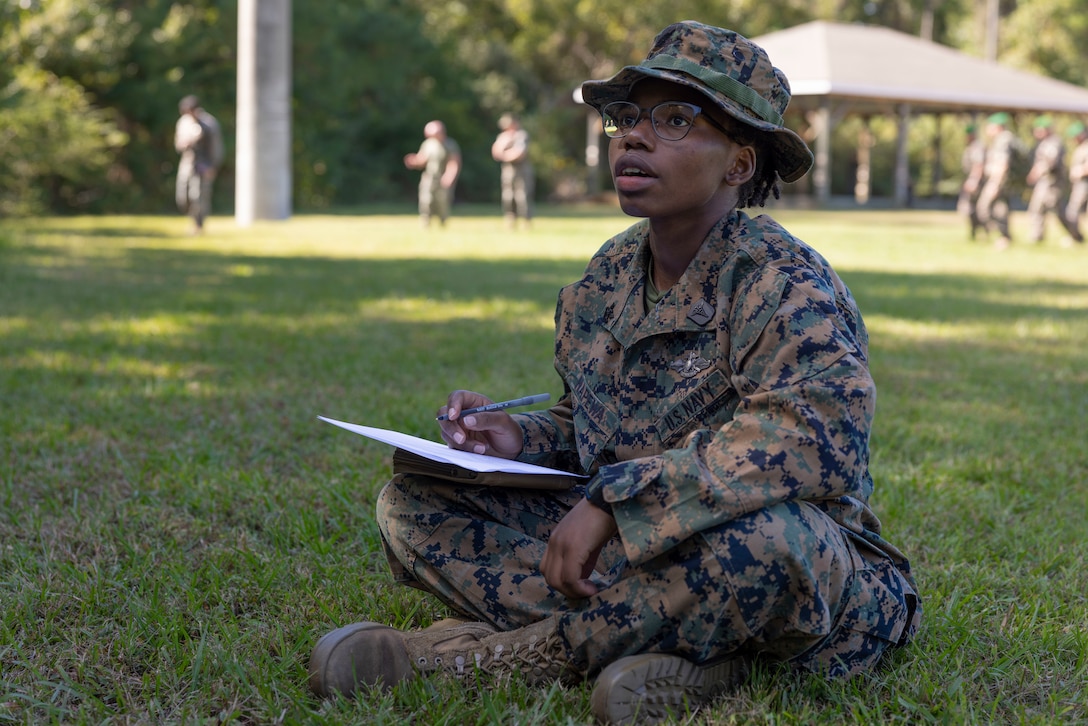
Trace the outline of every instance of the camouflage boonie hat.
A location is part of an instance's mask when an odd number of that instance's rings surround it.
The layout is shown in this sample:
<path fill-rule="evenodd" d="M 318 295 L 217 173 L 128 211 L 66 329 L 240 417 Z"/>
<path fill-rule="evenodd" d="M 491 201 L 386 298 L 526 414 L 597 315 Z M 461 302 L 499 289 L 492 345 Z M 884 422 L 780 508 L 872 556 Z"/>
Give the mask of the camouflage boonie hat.
<path fill-rule="evenodd" d="M 634 84 L 647 77 L 662 79 L 697 90 L 712 100 L 716 106 L 738 121 L 767 133 L 776 157 L 774 167 L 783 181 L 792 182 L 804 175 L 812 165 L 813 157 L 805 142 L 794 132 L 783 125 L 783 114 L 791 98 L 789 84 L 783 72 L 774 67 L 763 49 L 735 32 L 693 21 L 685 21 L 668 26 L 658 34 L 648 55 L 639 65 L 625 67 L 611 79 L 585 81 L 582 86 L 582 100 L 599 110 L 612 101 L 627 99 Z"/>

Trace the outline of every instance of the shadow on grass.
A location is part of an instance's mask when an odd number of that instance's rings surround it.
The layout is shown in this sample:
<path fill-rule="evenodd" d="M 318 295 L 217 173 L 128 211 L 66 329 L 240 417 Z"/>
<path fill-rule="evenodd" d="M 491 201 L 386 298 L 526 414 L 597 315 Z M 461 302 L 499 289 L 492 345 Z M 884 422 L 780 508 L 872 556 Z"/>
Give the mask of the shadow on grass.
<path fill-rule="evenodd" d="M 33 226 L 34 236 L 86 237 L 121 238 L 131 239 L 136 238 L 161 239 L 177 236 L 151 227 L 135 229 L 131 226 L 98 226 L 94 224 L 80 224 L 78 228 L 61 226 Z"/>
<path fill-rule="evenodd" d="M 559 288 L 579 277 L 585 262 L 553 259 L 525 260 L 344 259 L 207 254 L 203 252 L 134 248 L 92 267 L 73 259 L 67 265 L 56 248 L 3 248 L 1 279 L 34 287 L 35 294 L 4 300 L 7 314 L 33 316 L 54 312 L 76 317 L 132 313 L 134 303 L 141 313 L 172 310 L 191 312 L 194 304 L 215 313 L 259 304 L 262 309 L 285 310 L 296 304 L 329 309 L 352 307 L 363 301 L 394 297 L 472 300 L 496 296 L 552 306 Z M 844 276 L 866 316 L 883 315 L 909 320 L 934 322 L 998 322 L 1018 319 L 1075 320 L 1083 318 L 1082 308 L 1041 304 L 1029 301 L 1083 293 L 1083 285 L 1046 280 L 1011 280 L 982 276 L 851 271 Z M 131 230 L 105 228 L 97 230 L 81 229 L 79 235 L 132 236 Z M 30 261 L 41 253 L 55 259 L 47 268 Z M 50 291 L 48 285 L 65 285 L 77 281 L 81 288 Z"/>
<path fill-rule="evenodd" d="M 559 260 L 506 260 L 499 262 L 464 260 L 352 260 L 298 257 L 267 257 L 247 255 L 219 255 L 187 251 L 134 248 L 90 266 L 79 260 L 64 261 L 57 250 L 24 246 L 16 250 L 5 250 L 0 279 L 24 287 L 29 294 L 13 296 L 4 302 L 7 315 L 34 317 L 60 315 L 70 318 L 200 311 L 223 315 L 245 307 L 274 313 L 352 310 L 362 302 L 388 298 L 427 298 L 436 300 L 474 300 L 498 297 L 553 304 L 559 287 L 577 278 L 584 263 Z M 45 268 L 31 262 L 39 253 L 54 260 Z"/>
<path fill-rule="evenodd" d="M 560 204 L 536 204 L 533 208 L 534 218 L 582 218 L 613 217 L 621 215 L 617 199 L 604 202 L 591 201 Z M 313 215 L 339 217 L 396 216 L 414 218 L 418 216 L 417 206 L 403 203 L 395 204 L 386 203 L 339 207 L 334 209 L 309 212 Z M 489 217 L 502 220 L 503 212 L 500 204 L 474 203 L 456 203 L 451 212 L 451 218 L 453 222 L 462 217 Z"/>
<path fill-rule="evenodd" d="M 551 320 L 558 288 L 580 276 L 583 262 L 564 260 L 378 260 L 207 254 L 203 252 L 134 248 L 88 267 L 83 260 L 65 260 L 55 248 L 0 249 L 0 302 L 7 319 L 26 321 L 3 334 L 4 381 L 14 390 L 14 406 L 33 407 L 41 420 L 72 415 L 77 409 L 93 420 L 122 400 L 147 399 L 151 411 L 201 427 L 216 417 L 240 421 L 236 411 L 257 410 L 274 399 L 290 403 L 271 423 L 244 419 L 247 426 L 268 429 L 268 439 L 286 442 L 274 423 L 299 436 L 299 416 L 310 426 L 314 412 L 343 417 L 346 411 L 368 411 L 369 424 L 420 430 L 449 389 L 465 386 L 507 397 L 559 387 L 551 367 Z M 1023 334 L 970 340 L 932 336 L 919 340 L 876 334 L 870 347 L 882 401 L 877 433 L 905 457 L 922 448 L 927 456 L 971 449 L 997 458 L 1010 452 L 1000 441 L 1019 440 L 1045 453 L 1060 449 L 1063 426 L 1057 417 L 1086 417 L 1088 351 L 1063 339 L 1049 340 L 1047 330 L 1070 326 L 1084 336 L 1082 308 L 1039 302 L 1084 293 L 1078 285 L 961 275 L 858 272 L 846 278 L 867 317 L 936 324 L 1020 325 Z M 40 254 L 53 257 L 48 267 L 32 263 Z"/>

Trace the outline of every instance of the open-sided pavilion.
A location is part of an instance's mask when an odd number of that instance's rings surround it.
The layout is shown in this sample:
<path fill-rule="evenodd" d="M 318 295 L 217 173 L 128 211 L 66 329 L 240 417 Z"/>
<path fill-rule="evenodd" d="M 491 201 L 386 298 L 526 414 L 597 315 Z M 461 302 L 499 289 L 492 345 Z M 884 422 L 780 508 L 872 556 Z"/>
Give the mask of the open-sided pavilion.
<path fill-rule="evenodd" d="M 816 161 L 811 182 L 818 203 L 831 199 L 831 136 L 835 124 L 851 113 L 866 117 L 885 115 L 898 118 L 898 137 L 895 170 L 895 204 L 902 206 L 908 202 L 910 179 L 907 151 L 907 129 L 913 114 L 953 114 L 994 112 L 1088 114 L 1088 89 L 980 59 L 941 45 L 884 27 L 816 21 L 752 38 L 767 51 L 773 64 L 783 70 L 790 82 L 793 95 L 790 110 L 801 110 L 811 126 Z M 854 197 L 863 202 L 869 198 L 869 140 L 861 138 L 858 147 L 858 176 Z"/>

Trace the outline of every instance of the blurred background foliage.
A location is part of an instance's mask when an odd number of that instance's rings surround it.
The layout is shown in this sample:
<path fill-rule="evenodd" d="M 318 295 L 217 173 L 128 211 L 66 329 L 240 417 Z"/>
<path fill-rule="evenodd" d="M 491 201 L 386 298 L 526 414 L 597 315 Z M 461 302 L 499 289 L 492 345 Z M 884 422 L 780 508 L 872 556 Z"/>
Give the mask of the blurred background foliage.
<path fill-rule="evenodd" d="M 750 37 L 816 19 L 880 24 L 982 56 L 989 0 L 674 0 L 668 3 L 632 3 L 626 0 L 295 0 L 293 7 L 293 200 L 298 212 L 349 208 L 358 204 L 414 202 L 417 173 L 404 169 L 400 157 L 419 146 L 423 124 L 433 118 L 443 119 L 465 154 L 458 199 L 490 203 L 498 199 L 498 173 L 488 151 L 500 113 L 515 110 L 533 135 L 539 197 L 584 192 L 585 111 L 571 95 L 583 79 L 606 77 L 625 64 L 639 62 L 656 31 L 677 19 L 694 18 L 736 29 Z M 0 215 L 55 213 L 159 213 L 171 211 L 177 158 L 171 143 L 179 98 L 193 92 L 223 124 L 228 157 L 216 189 L 215 209 L 222 214 L 233 208 L 237 11 L 236 0 L 1 0 L 0 5 Z M 1088 78 L 1088 0 L 1000 0 L 999 61 L 1083 86 Z M 930 155 L 931 120 L 912 136 L 911 155 L 917 194 L 937 192 Z M 849 193 L 853 182 L 849 163 L 855 130 L 847 123 L 838 131 L 834 193 Z M 941 170 L 955 177 L 962 143 L 960 124 L 945 124 Z M 894 143 L 894 123 L 874 123 L 877 146 Z M 874 168 L 874 194 L 889 194 L 890 176 Z"/>

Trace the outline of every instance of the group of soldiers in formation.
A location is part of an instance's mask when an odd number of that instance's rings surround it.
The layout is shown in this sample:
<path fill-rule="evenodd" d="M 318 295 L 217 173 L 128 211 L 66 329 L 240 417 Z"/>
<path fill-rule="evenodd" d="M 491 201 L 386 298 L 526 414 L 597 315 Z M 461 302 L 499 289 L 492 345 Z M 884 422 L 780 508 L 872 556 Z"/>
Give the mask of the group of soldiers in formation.
<path fill-rule="evenodd" d="M 981 136 L 974 125 L 967 126 L 967 145 L 962 159 L 965 176 L 957 208 L 969 219 L 969 234 L 973 241 L 981 231 L 988 238 L 993 237 L 995 246 L 1002 249 L 1011 245 L 1009 226 L 1009 196 L 1021 181 L 1032 190 L 1027 210 L 1029 222 L 1028 242 L 1041 243 L 1045 236 L 1047 214 L 1054 213 L 1063 229 L 1062 245 L 1069 246 L 1085 243 L 1079 222 L 1088 202 L 1088 129 L 1079 121 L 1071 124 L 1062 135 L 1057 131 L 1051 116 L 1039 116 L 1033 124 L 1034 150 L 1030 152 L 1021 151 L 1021 143 L 1011 129 L 1011 116 L 1002 112 L 987 117 Z M 1016 178 L 1024 172 L 1016 167 L 1018 154 L 1030 159 L 1030 167 L 1022 179 Z M 1067 165 L 1066 138 L 1072 141 L 1073 149 Z"/>

